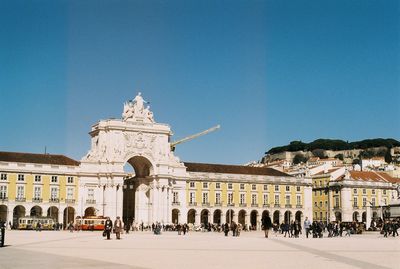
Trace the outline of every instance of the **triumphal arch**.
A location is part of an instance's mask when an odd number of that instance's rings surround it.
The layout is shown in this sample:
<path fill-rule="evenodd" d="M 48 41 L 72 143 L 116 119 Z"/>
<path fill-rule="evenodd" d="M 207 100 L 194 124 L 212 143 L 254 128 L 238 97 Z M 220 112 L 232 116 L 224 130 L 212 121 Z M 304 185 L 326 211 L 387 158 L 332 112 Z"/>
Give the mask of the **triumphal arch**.
<path fill-rule="evenodd" d="M 179 199 L 184 205 L 186 198 L 184 193 L 187 176 L 186 168 L 172 152 L 170 144 L 171 130 L 168 125 L 155 122 L 153 114 L 140 93 L 133 99 L 124 104 L 122 119 L 114 119 L 102 120 L 92 126 L 90 133 L 91 139 L 91 147 L 88 153 L 81 161 L 80 196 L 87 198 L 87 202 L 93 201 L 96 215 L 109 216 L 113 219 L 117 216 L 147 224 L 155 222 L 169 223 L 171 215 L 172 190 L 181 190 Z M 133 173 L 125 173 L 124 168 L 128 162 L 133 168 Z M 82 215 L 84 215 L 84 208 L 82 208 Z M 81 202 L 84 207 L 85 201 Z"/>

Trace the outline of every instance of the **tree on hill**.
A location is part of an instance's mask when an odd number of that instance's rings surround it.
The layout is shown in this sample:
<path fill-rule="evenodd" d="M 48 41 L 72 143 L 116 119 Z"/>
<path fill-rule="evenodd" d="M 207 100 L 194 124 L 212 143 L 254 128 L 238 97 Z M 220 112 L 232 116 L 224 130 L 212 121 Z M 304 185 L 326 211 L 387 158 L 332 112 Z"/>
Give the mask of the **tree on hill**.
<path fill-rule="evenodd" d="M 296 154 L 293 159 L 293 164 L 296 164 L 303 163 L 307 162 L 307 158 L 302 154 L 298 153 L 300 154 Z"/>
<path fill-rule="evenodd" d="M 389 164 L 393 161 L 393 159 L 391 155 L 390 150 L 387 150 L 385 156 L 384 155 L 385 159 L 385 162 Z"/>

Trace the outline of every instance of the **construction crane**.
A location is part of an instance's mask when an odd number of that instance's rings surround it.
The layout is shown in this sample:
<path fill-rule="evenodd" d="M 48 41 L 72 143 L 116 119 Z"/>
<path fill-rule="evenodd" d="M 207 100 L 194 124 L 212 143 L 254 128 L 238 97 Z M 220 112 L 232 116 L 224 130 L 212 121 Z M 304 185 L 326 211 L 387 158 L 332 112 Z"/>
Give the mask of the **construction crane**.
<path fill-rule="evenodd" d="M 213 127 L 201 132 L 184 138 L 173 142 L 172 141 L 170 145 L 171 147 L 171 151 L 173 151 L 175 150 L 175 146 L 182 143 L 189 141 L 200 136 L 202 136 L 211 132 L 218 130 L 220 127 L 220 125 L 217 125 Z"/>

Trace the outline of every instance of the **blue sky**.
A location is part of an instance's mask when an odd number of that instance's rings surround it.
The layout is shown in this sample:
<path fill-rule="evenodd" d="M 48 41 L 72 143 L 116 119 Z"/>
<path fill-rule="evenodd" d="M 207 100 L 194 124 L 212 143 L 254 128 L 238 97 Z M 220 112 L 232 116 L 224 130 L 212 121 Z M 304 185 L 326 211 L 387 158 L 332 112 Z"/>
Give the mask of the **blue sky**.
<path fill-rule="evenodd" d="M 293 140 L 311 141 L 318 138 L 337 138 L 351 141 L 379 137 L 400 139 L 400 1 L 151 1 L 4 1 L 0 2 L 0 89 L 1 114 L 0 151 L 43 152 L 45 145 L 50 153 L 64 154 L 79 160 L 89 149 L 89 129 L 97 120 L 121 116 L 124 101 L 133 98 L 139 90 L 150 103 L 156 121 L 169 124 L 174 132 L 175 140 L 219 124 L 223 127 L 218 131 L 178 146 L 175 154 L 186 161 L 239 164 L 260 159 L 268 148 L 286 144 Z"/>

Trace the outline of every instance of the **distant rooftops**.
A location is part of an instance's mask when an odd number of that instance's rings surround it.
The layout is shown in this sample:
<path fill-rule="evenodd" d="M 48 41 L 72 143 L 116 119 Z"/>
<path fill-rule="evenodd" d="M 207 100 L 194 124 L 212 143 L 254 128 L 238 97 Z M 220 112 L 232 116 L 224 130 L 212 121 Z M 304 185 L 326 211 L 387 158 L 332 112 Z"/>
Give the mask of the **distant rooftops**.
<path fill-rule="evenodd" d="M 400 183 L 400 179 L 397 179 L 392 177 L 386 173 L 382 172 L 368 171 L 350 171 L 350 175 L 352 179 L 356 180 L 367 181 L 386 182 L 393 183 Z"/>
<path fill-rule="evenodd" d="M 30 163 L 43 164 L 58 165 L 75 166 L 79 166 L 80 162 L 77 161 L 63 155 L 43 154 L 26 153 L 12 152 L 4 152 L 0 151 L 0 161 L 7 162 Z"/>
<path fill-rule="evenodd" d="M 184 164 L 187 168 L 187 172 L 198 172 L 217 173 L 238 174 L 257 175 L 276 176 L 293 177 L 290 175 L 271 168 L 261 167 L 242 166 L 238 165 L 211 164 L 201 163 L 196 163 L 184 162 Z"/>

